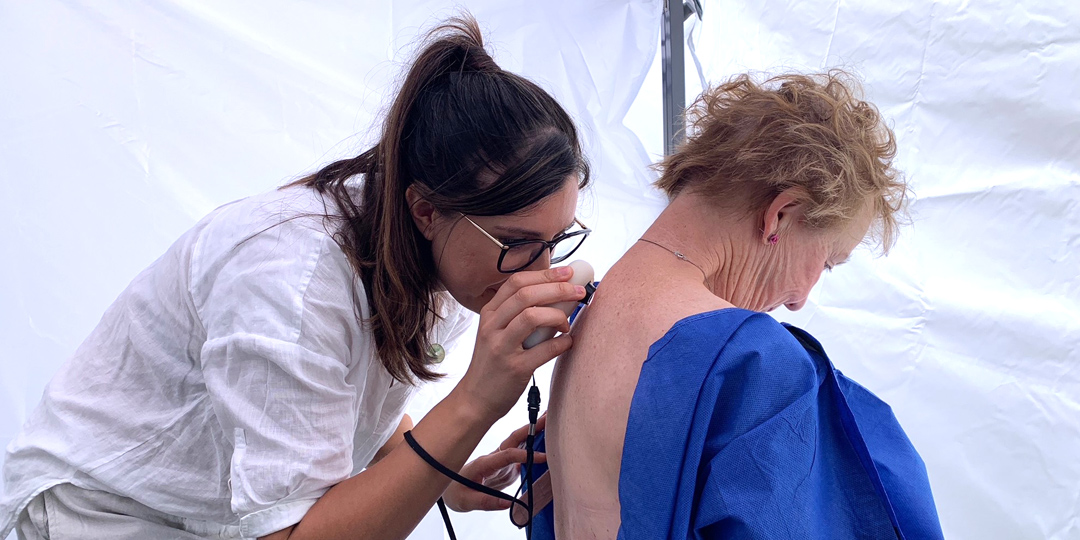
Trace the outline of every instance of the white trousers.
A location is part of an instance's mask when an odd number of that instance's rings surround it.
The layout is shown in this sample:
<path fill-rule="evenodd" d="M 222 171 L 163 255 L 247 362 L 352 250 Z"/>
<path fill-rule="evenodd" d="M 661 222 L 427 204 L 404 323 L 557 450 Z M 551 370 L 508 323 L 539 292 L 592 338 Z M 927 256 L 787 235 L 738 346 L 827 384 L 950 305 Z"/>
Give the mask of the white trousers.
<path fill-rule="evenodd" d="M 131 499 L 101 491 L 86 490 L 70 484 L 59 484 L 36 496 L 18 518 L 15 529 L 18 540 L 149 540 L 195 540 L 201 537 L 184 530 L 180 518 L 154 510 Z"/>

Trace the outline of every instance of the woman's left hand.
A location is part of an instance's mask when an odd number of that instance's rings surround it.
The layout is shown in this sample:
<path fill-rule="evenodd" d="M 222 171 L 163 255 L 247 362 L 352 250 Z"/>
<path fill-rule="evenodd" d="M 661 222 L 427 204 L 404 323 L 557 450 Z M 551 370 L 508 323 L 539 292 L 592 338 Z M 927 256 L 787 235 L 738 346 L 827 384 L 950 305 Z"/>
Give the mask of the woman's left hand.
<path fill-rule="evenodd" d="M 514 482 L 518 477 L 519 465 L 525 464 L 527 455 L 524 447 L 530 426 L 526 425 L 512 433 L 508 438 L 501 443 L 498 450 L 467 463 L 460 472 L 462 476 L 496 490 L 501 490 Z M 508 509 L 512 503 L 474 490 L 452 481 L 443 496 L 446 506 L 457 512 L 502 510 Z M 535 451 L 533 463 L 546 463 L 546 454 Z M 538 419 L 536 426 L 537 433 L 543 429 L 546 423 L 546 413 Z"/>

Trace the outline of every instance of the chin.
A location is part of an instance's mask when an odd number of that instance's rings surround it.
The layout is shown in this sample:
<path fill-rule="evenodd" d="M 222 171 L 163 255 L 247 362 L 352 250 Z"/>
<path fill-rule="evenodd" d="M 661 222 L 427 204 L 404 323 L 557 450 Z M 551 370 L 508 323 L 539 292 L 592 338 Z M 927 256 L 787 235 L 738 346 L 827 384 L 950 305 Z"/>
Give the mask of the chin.
<path fill-rule="evenodd" d="M 766 313 L 771 313 L 779 308 L 784 305 L 784 301 L 770 306 L 764 307 L 758 311 Z"/>
<path fill-rule="evenodd" d="M 479 314 L 484 307 L 491 301 L 497 292 L 495 289 L 488 289 L 479 295 L 471 295 L 463 300 L 459 300 L 463 307 L 475 313 Z"/>
<path fill-rule="evenodd" d="M 458 299 L 455 297 L 459 304 L 460 304 L 466 309 L 472 312 L 479 314 L 481 309 L 486 304 L 482 299 L 474 298 L 476 297 L 465 299 Z"/>

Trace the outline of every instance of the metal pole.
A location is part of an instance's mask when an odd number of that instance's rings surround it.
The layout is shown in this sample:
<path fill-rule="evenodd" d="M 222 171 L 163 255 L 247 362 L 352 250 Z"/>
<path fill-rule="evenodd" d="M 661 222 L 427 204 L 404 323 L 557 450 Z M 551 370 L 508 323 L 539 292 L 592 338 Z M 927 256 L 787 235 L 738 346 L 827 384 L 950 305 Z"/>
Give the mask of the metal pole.
<path fill-rule="evenodd" d="M 681 0 L 665 0 L 662 25 L 662 73 L 664 129 L 664 151 L 666 156 L 672 154 L 675 148 L 684 138 L 684 126 L 683 111 L 685 107 L 685 81 L 683 24 L 685 19 L 685 9 Z"/>

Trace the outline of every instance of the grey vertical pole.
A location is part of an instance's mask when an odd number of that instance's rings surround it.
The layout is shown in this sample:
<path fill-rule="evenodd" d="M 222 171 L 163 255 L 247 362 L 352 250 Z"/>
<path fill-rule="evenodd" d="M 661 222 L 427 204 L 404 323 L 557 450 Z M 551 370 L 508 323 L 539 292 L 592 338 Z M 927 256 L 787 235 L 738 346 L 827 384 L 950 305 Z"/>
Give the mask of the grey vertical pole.
<path fill-rule="evenodd" d="M 666 156 L 672 154 L 675 148 L 684 138 L 684 128 L 683 111 L 685 106 L 684 28 L 685 10 L 682 0 L 664 0 L 661 49 L 663 96 L 664 134 L 664 151 Z"/>
<path fill-rule="evenodd" d="M 685 105 L 684 21 L 694 15 L 703 20 L 703 10 L 700 0 L 664 0 L 662 28 L 662 72 L 665 155 L 670 155 L 685 138 L 685 121 L 683 116 Z"/>

